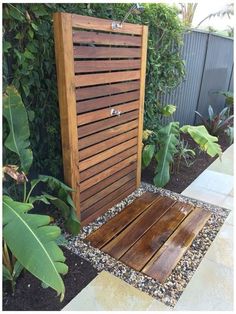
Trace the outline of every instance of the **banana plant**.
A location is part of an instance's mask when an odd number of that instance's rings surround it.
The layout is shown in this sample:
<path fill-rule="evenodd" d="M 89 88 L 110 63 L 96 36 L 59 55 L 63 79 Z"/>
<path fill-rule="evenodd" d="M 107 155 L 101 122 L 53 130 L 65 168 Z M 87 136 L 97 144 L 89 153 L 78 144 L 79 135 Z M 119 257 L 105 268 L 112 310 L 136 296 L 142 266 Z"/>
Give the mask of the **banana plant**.
<path fill-rule="evenodd" d="M 63 300 L 65 292 L 64 284 L 60 274 L 65 275 L 68 270 L 63 253 L 56 243 L 56 239 L 60 236 L 60 227 L 49 225 L 51 221 L 51 217 L 44 215 L 30 214 L 29 211 L 33 208 L 33 204 L 17 202 L 8 196 L 3 196 L 3 238 L 12 253 L 16 258 L 18 262 L 18 267 L 26 269 L 39 279 L 46 285 L 54 289 L 61 297 L 60 299 Z M 6 270 L 6 264 L 5 267 L 5 274 L 9 274 Z"/>
<path fill-rule="evenodd" d="M 213 157 L 217 155 L 221 156 L 222 153 L 220 145 L 217 142 L 218 138 L 209 134 L 207 130 L 204 126 L 196 126 L 186 125 L 180 128 L 179 126 L 179 122 L 170 122 L 169 124 L 163 127 L 157 132 L 149 131 L 145 130 L 146 144 L 143 145 L 142 160 L 142 167 L 144 168 L 148 166 L 154 157 L 157 164 L 155 172 L 154 180 L 154 184 L 158 187 L 162 187 L 166 185 L 170 178 L 170 166 L 174 159 L 174 155 L 175 155 L 177 151 L 177 147 L 180 142 L 180 132 L 188 133 L 199 146 L 202 150 L 206 152 L 209 156 Z M 147 139 L 147 134 L 150 136 Z"/>

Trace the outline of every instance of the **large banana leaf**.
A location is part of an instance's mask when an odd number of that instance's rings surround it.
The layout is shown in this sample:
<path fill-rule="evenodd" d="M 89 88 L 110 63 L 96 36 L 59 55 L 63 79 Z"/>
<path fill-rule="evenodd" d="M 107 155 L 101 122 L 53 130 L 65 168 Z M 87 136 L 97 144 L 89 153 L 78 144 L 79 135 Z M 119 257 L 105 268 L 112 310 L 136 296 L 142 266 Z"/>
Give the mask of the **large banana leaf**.
<path fill-rule="evenodd" d="M 170 164 L 173 160 L 173 157 L 177 150 L 176 147 L 179 141 L 178 142 L 179 130 L 179 123 L 177 122 L 171 122 L 166 126 L 159 130 L 158 134 L 159 140 L 159 149 L 155 157 L 157 161 L 157 162 L 156 174 L 154 178 L 154 183 L 157 187 L 161 187 L 165 186 L 168 182 L 170 178 Z"/>
<path fill-rule="evenodd" d="M 24 105 L 20 96 L 14 86 L 8 86 L 4 94 L 3 99 L 3 114 L 6 119 L 8 123 L 10 132 L 8 136 L 5 141 L 4 145 L 10 150 L 18 155 L 19 157 L 22 169 L 27 174 L 31 166 L 33 159 L 32 149 L 29 149 L 30 144 L 29 140 L 30 134 L 27 113 Z"/>
<path fill-rule="evenodd" d="M 44 283 L 57 291 L 57 293 L 61 295 L 61 301 L 64 297 L 65 289 L 63 281 L 60 274 L 66 274 L 68 270 L 63 253 L 57 245 L 55 241 L 60 234 L 60 229 L 56 226 L 49 226 L 50 221 L 50 217 L 45 215 L 29 214 L 28 211 L 33 207 L 32 204 L 16 202 L 7 196 L 3 196 L 3 236 L 9 248 L 13 254 L 21 264 L 25 268 Z"/>
<path fill-rule="evenodd" d="M 149 165 L 154 155 L 155 151 L 155 145 L 153 144 L 148 144 L 144 146 L 142 153 L 142 167 L 143 169 Z"/>
<path fill-rule="evenodd" d="M 212 157 L 216 156 L 217 155 L 221 156 L 222 152 L 220 145 L 217 143 L 218 139 L 218 138 L 209 134 L 206 128 L 202 125 L 198 126 L 184 125 L 180 130 L 185 133 L 189 133 L 189 134 L 193 139 L 200 147 L 202 150 L 208 152 L 206 153 Z"/>

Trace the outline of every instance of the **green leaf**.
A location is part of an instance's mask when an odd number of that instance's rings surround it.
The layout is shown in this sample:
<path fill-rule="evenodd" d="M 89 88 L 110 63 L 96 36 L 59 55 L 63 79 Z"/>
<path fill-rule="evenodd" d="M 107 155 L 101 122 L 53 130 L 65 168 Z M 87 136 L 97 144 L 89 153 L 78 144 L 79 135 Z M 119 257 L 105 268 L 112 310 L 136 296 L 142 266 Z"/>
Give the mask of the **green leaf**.
<path fill-rule="evenodd" d="M 165 186 L 168 182 L 170 178 L 170 164 L 173 160 L 173 156 L 177 151 L 176 147 L 179 142 L 178 138 L 179 134 L 179 123 L 177 122 L 171 122 L 166 126 L 159 130 L 158 135 L 160 140 L 159 143 L 159 149 L 156 154 L 155 157 L 157 161 L 157 165 L 156 172 L 157 173 L 154 178 L 154 183 L 157 187 L 161 187 Z"/>
<path fill-rule="evenodd" d="M 143 168 L 147 167 L 150 163 L 154 155 L 155 149 L 155 145 L 153 144 L 147 144 L 149 145 L 145 145 L 142 152 L 142 164 Z"/>
<path fill-rule="evenodd" d="M 75 206 L 71 197 L 70 194 L 73 190 L 59 180 L 53 177 L 44 175 L 39 175 L 38 179 L 32 180 L 31 183 L 31 188 L 35 187 L 40 181 L 44 183 L 57 195 L 52 195 L 45 193 L 43 195 L 30 197 L 30 200 L 34 202 L 37 200 L 45 202 L 45 198 L 52 204 L 57 208 L 61 210 L 62 214 L 65 219 L 65 225 L 69 232 L 74 235 L 78 234 L 80 230 L 80 223 L 77 217 L 76 212 Z"/>
<path fill-rule="evenodd" d="M 18 278 L 24 268 L 18 260 L 17 260 L 14 265 L 13 271 L 12 275 L 15 281 L 17 278 Z"/>
<path fill-rule="evenodd" d="M 218 138 L 209 134 L 206 128 L 202 125 L 198 126 L 184 125 L 180 130 L 185 133 L 188 133 L 193 139 L 200 147 L 203 151 L 208 152 L 206 153 L 212 157 L 213 157 L 217 155 L 220 156 L 222 155 L 222 151 L 220 145 L 216 142 L 218 142 Z"/>
<path fill-rule="evenodd" d="M 13 280 L 12 276 L 10 272 L 4 264 L 2 265 L 3 275 L 3 280 L 5 281 L 9 281 L 7 280 L 11 281 Z"/>
<path fill-rule="evenodd" d="M 166 117 L 168 117 L 172 115 L 176 110 L 176 106 L 174 105 L 168 104 L 170 105 L 167 105 L 161 108 L 161 114 Z"/>
<path fill-rule="evenodd" d="M 29 149 L 30 144 L 29 140 L 30 134 L 27 113 L 21 98 L 14 86 L 8 86 L 5 93 L 3 97 L 3 114 L 7 121 L 9 126 L 10 131 L 8 136 L 5 141 L 4 145 L 10 150 L 18 155 L 21 163 L 21 167 L 25 173 L 28 173 L 33 161 L 33 155 L 31 149 Z"/>
<path fill-rule="evenodd" d="M 49 226 L 50 220 L 50 216 L 31 214 L 27 213 L 33 206 L 32 204 L 16 202 L 7 196 L 3 196 L 3 236 L 9 248 L 20 264 L 40 280 L 55 290 L 61 295 L 61 300 L 64 298 L 65 288 L 60 274 L 67 274 L 68 268 L 65 263 L 65 258 L 62 251 L 57 245 L 55 241 L 60 234 L 60 229 L 55 226 Z"/>
<path fill-rule="evenodd" d="M 45 204 L 49 205 L 50 203 L 45 195 L 40 195 L 38 196 L 33 196 L 29 197 L 29 203 L 33 204 L 34 203 L 37 201 L 40 201 L 44 203 Z"/>

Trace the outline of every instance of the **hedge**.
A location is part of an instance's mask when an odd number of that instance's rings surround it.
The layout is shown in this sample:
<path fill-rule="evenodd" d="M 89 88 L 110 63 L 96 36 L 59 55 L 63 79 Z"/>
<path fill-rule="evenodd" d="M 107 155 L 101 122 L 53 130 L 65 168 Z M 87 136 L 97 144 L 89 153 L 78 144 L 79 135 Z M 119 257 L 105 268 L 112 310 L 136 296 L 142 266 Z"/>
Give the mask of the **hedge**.
<path fill-rule="evenodd" d="M 60 137 L 60 129 L 54 47 L 52 20 L 52 13 L 60 11 L 117 20 L 122 19 L 130 7 L 131 4 L 36 4 L 3 4 L 3 11 L 3 88 L 10 84 L 14 85 L 19 91 L 29 114 L 31 134 L 31 142 L 34 155 L 34 172 L 48 174 L 62 178 L 62 159 Z M 183 27 L 177 15 L 177 9 L 165 4 L 144 4 L 146 10 L 140 15 L 130 15 L 127 21 L 133 23 L 145 24 L 149 27 L 147 71 L 144 124 L 151 129 L 152 119 L 160 94 L 177 86 L 181 81 L 184 75 L 184 63 L 180 55 L 182 40 Z M 14 156 L 8 155 L 4 152 L 4 162 L 14 162 Z M 4 122 L 4 132 L 6 127 Z"/>

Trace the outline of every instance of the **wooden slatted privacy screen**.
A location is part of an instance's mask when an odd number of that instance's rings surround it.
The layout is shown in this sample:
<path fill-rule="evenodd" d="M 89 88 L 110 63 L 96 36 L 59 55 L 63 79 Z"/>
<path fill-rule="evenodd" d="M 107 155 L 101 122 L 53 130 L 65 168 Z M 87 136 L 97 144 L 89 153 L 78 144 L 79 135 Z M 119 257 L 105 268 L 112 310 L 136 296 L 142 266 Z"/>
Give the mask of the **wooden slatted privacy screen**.
<path fill-rule="evenodd" d="M 63 154 L 64 172 L 65 182 L 75 190 L 74 199 L 78 214 L 83 225 L 90 222 L 130 194 L 140 185 L 143 112 L 147 42 L 147 26 L 124 23 L 122 29 L 112 30 L 111 25 L 112 21 L 90 17 L 64 13 L 54 13 L 54 24 L 55 46 L 57 69 Z M 111 109 L 116 109 L 116 115 L 112 115 Z"/>

